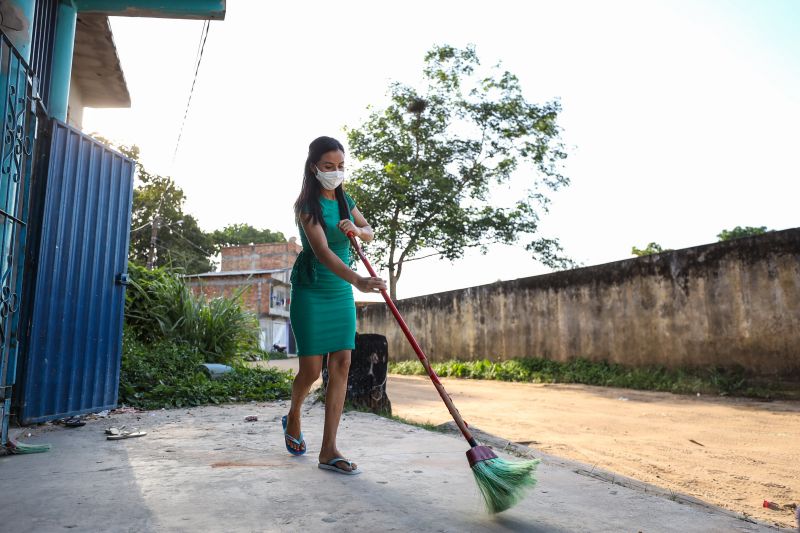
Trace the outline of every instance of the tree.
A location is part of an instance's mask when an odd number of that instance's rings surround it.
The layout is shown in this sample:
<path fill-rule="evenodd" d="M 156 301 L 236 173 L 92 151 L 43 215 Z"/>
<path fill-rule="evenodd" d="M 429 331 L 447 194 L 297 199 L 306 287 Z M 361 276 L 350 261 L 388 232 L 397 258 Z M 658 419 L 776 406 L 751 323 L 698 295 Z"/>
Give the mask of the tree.
<path fill-rule="evenodd" d="M 242 245 L 284 242 L 286 241 L 285 237 L 282 232 L 273 232 L 268 229 L 258 229 L 246 223 L 228 225 L 221 230 L 214 231 L 211 235 L 211 239 L 216 246 L 217 250 L 227 246 L 238 246 Z"/>
<path fill-rule="evenodd" d="M 214 246 L 209 235 L 202 231 L 194 217 L 183 212 L 183 205 L 186 198 L 182 189 L 176 185 L 173 178 L 148 173 L 139 160 L 139 148 L 135 145 L 130 146 L 120 145 L 115 148 L 136 162 L 138 185 L 133 192 L 133 202 L 129 259 L 141 265 L 146 265 L 153 259 L 153 267 L 169 265 L 181 268 L 188 274 L 212 271 L 213 265 L 208 258 L 214 254 Z M 100 138 L 101 142 L 111 145 L 107 140 Z"/>
<path fill-rule="evenodd" d="M 557 100 L 539 105 L 524 100 L 518 77 L 497 67 L 487 75 L 478 76 L 479 60 L 473 47 L 458 49 L 447 45 L 435 47 L 426 54 L 423 72 L 424 87 L 420 90 L 398 82 L 389 85 L 390 102 L 385 109 L 373 111 L 361 126 L 346 131 L 353 156 L 361 163 L 350 178 L 348 190 L 365 216 L 376 229 L 376 244 L 370 247 L 377 263 L 389 271 L 390 296 L 394 299 L 405 262 L 435 255 L 452 261 L 462 257 L 466 248 L 477 247 L 485 254 L 490 243 L 514 244 L 524 235 L 531 239 L 524 247 L 542 263 L 558 269 L 575 264 L 562 256 L 559 241 L 536 236 L 540 212 L 546 212 L 549 200 L 542 191 L 556 190 L 570 181 L 559 172 L 560 163 L 565 157 L 556 120 L 561 107 Z M 511 205 L 499 205 L 491 200 L 493 188 L 508 182 L 516 170 L 526 173 L 528 186 Z"/>
<path fill-rule="evenodd" d="M 639 256 L 645 256 L 660 253 L 672 251 L 672 249 L 665 249 L 661 247 L 658 243 L 650 242 L 645 249 L 640 249 L 635 246 L 633 246 L 631 251 L 632 255 Z"/>
<path fill-rule="evenodd" d="M 719 242 L 726 241 L 743 237 L 759 235 L 763 234 L 769 231 L 766 226 L 756 227 L 752 227 L 748 226 L 743 228 L 737 225 L 734 229 L 730 230 L 723 229 L 717 236 Z"/>

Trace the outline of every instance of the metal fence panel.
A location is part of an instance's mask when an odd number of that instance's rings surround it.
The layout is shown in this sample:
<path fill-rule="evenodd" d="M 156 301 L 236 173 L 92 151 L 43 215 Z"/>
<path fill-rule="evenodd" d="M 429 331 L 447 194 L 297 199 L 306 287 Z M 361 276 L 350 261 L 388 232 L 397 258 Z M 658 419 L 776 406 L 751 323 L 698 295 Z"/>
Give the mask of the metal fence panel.
<path fill-rule="evenodd" d="M 20 423 L 27 424 L 111 408 L 117 404 L 120 366 L 124 304 L 124 281 L 126 274 L 132 197 L 134 162 L 63 123 L 53 120 L 51 124 L 49 160 L 38 240 L 34 253 L 37 257 L 31 266 L 34 277 L 29 318 L 29 337 L 24 348 L 19 411 Z"/>
<path fill-rule="evenodd" d="M 37 0 L 34 13 L 31 48 L 30 65 L 39 80 L 38 90 L 44 105 L 48 106 L 53 56 L 53 49 L 55 38 L 56 17 L 58 9 L 59 0 Z"/>

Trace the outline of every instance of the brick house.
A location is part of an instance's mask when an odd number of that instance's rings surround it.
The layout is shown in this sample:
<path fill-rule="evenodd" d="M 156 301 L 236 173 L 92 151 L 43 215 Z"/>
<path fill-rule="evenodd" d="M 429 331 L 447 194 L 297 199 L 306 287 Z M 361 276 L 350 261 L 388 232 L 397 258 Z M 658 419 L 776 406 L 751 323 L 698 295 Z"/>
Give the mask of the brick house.
<path fill-rule="evenodd" d="M 294 237 L 287 242 L 249 245 L 223 248 L 221 252 L 221 262 L 220 271 L 186 276 L 186 283 L 195 294 L 202 294 L 209 298 L 232 295 L 244 287 L 245 289 L 242 295 L 245 307 L 258 317 L 261 330 L 260 344 L 262 349 L 272 350 L 273 344 L 287 347 L 290 354 L 296 351 L 289 318 L 290 290 L 291 286 L 289 280 L 291 269 L 302 247 L 296 242 Z"/>

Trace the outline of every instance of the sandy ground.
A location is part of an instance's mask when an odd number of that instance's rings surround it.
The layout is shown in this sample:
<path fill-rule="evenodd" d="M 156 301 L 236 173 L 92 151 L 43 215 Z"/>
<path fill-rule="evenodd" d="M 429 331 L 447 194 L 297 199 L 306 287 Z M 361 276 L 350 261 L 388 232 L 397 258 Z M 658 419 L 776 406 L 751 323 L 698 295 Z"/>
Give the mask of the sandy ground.
<path fill-rule="evenodd" d="M 674 491 L 691 495 L 722 507 L 786 527 L 798 527 L 790 510 L 775 511 L 761 507 L 764 499 L 784 504 L 800 503 L 800 402 L 760 402 L 742 399 L 699 397 L 575 385 L 542 385 L 473 380 L 443 379 L 446 389 L 468 423 L 489 433 L 559 456 L 593 465 Z M 386 389 L 395 414 L 413 421 L 440 424 L 451 419 L 427 377 L 391 375 Z"/>

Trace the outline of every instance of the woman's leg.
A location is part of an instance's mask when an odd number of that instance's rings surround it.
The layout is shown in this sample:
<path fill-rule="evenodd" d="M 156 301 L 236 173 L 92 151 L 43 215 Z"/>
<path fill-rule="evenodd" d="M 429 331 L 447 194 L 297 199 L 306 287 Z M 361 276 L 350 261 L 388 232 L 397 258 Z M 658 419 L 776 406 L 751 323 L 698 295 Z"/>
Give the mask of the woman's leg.
<path fill-rule="evenodd" d="M 321 463 L 326 463 L 336 457 L 343 457 L 337 448 L 336 437 L 345 399 L 351 356 L 351 350 L 342 350 L 330 354 L 328 358 L 328 382 L 326 394 L 324 432 L 319 458 Z M 351 470 L 346 463 L 340 462 L 334 465 L 345 470 Z M 357 465 L 353 463 L 353 470 Z"/>
<path fill-rule="evenodd" d="M 317 356 L 305 356 L 299 357 L 299 370 L 293 382 L 291 406 L 287 419 L 287 434 L 298 440 L 301 431 L 301 408 L 304 400 L 308 394 L 310 389 L 313 384 L 319 377 L 322 366 L 322 355 Z M 298 451 L 302 451 L 302 447 L 287 440 L 292 448 Z"/>

